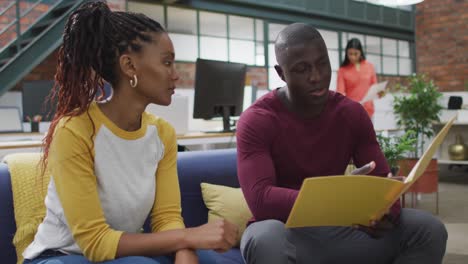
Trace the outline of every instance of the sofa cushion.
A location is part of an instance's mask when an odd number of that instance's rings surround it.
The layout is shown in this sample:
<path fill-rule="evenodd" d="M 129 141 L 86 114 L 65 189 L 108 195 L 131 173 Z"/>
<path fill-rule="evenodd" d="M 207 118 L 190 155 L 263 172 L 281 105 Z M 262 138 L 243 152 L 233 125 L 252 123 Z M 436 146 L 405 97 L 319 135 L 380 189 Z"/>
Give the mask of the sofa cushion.
<path fill-rule="evenodd" d="M 239 187 L 237 175 L 237 168 L 236 149 L 218 149 L 220 150 L 198 151 L 193 151 L 178 153 L 178 168 L 179 182 L 181 191 L 182 213 L 186 227 L 191 227 L 198 226 L 207 223 L 208 219 L 208 210 L 202 198 L 200 183 L 203 182 L 234 187 Z"/>
<path fill-rule="evenodd" d="M 7 165 L 3 163 L 0 163 L 0 231 L 0 262 L 5 263 L 16 263 L 16 257 L 15 248 L 12 243 L 14 235 L 16 231 L 16 227 L 14 214 L 13 207 L 13 201 L 10 176 Z"/>
<path fill-rule="evenodd" d="M 41 178 L 41 170 L 39 163 L 41 157 L 41 153 L 17 153 L 8 155 L 3 159 L 8 165 L 11 177 L 12 189 L 14 205 L 14 216 L 16 223 L 16 232 L 13 240 L 17 253 L 18 263 L 22 263 L 22 253 L 25 249 L 33 240 L 38 227 L 45 215 L 46 210 L 44 202 L 45 196 L 47 192 L 47 188 L 50 178 L 48 171 L 45 172 L 45 177 Z"/>
<path fill-rule="evenodd" d="M 239 245 L 242 235 L 246 227 L 247 222 L 252 216 L 241 189 L 225 186 L 205 183 L 201 183 L 201 188 L 204 202 L 209 210 L 208 217 L 208 222 L 223 218 L 238 226 L 239 230 L 237 241 L 237 245 Z"/>

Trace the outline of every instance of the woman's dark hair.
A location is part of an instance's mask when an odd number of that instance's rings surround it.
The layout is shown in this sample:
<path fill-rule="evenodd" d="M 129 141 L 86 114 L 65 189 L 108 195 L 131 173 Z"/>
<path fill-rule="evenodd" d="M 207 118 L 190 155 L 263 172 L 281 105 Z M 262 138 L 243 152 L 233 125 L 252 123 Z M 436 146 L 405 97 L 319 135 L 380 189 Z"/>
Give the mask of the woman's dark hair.
<path fill-rule="evenodd" d="M 353 38 L 348 41 L 345 51 L 345 58 L 341 65 L 341 67 L 346 66 L 351 63 L 350 62 L 348 57 L 347 50 L 351 48 L 359 50 L 361 54 L 360 61 L 365 60 L 365 54 L 362 48 L 362 46 L 360 40 L 356 38 Z"/>
<path fill-rule="evenodd" d="M 56 110 L 48 132 L 44 140 L 44 154 L 42 158 L 42 163 L 44 171 L 47 164 L 48 155 L 55 128 L 60 120 L 65 116 L 69 117 L 81 115 L 87 110 L 99 91 L 104 94 L 103 84 L 105 80 L 114 87 L 119 81 L 118 67 L 119 57 L 124 53 L 141 51 L 143 42 L 149 43 L 153 41 L 149 33 L 158 33 L 165 32 L 164 28 L 157 22 L 142 14 L 126 12 L 112 12 L 104 1 L 87 1 L 72 13 L 66 23 L 63 34 L 63 43 L 59 49 L 57 70 L 55 76 L 55 84 L 48 99 L 49 103 L 57 100 Z"/>

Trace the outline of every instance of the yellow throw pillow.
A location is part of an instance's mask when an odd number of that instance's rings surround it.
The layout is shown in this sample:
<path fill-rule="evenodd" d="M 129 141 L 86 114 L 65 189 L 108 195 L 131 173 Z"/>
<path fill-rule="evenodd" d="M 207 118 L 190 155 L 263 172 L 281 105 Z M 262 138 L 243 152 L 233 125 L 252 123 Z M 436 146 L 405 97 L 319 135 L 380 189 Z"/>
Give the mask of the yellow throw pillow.
<path fill-rule="evenodd" d="M 47 187 L 50 180 L 50 174 L 48 170 L 41 179 L 41 168 L 39 165 L 41 153 L 16 153 L 5 156 L 3 161 L 7 163 L 11 177 L 16 228 L 16 232 L 12 241 L 16 249 L 18 264 L 23 263 L 23 259 L 22 254 L 25 249 L 33 240 L 39 224 L 43 221 L 46 211 L 44 200 L 47 193 Z"/>
<path fill-rule="evenodd" d="M 208 214 L 208 222 L 223 218 L 238 226 L 239 230 L 237 241 L 237 245 L 239 245 L 242 235 L 246 227 L 247 222 L 252 216 L 244 197 L 241 189 L 225 186 L 206 183 L 201 183 L 201 189 L 204 202 L 209 211 Z"/>

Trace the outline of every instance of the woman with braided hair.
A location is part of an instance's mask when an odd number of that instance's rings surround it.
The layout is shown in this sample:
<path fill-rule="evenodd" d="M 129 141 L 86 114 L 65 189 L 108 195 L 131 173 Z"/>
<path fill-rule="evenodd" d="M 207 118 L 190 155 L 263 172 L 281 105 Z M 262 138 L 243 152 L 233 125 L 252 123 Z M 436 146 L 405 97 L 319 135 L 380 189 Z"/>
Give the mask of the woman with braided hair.
<path fill-rule="evenodd" d="M 159 23 L 141 14 L 122 12 L 112 12 L 104 2 L 95 1 L 84 4 L 71 14 L 65 26 L 62 45 L 59 51 L 55 86 L 51 96 L 58 99 L 57 109 L 46 138 L 42 165 L 52 173 L 45 200 L 46 214 L 32 242 L 23 253 L 25 264 L 90 263 L 100 262 L 112 264 L 187 263 L 212 263 L 209 252 L 197 249 L 212 249 L 223 252 L 229 249 L 235 244 L 237 232 L 236 226 L 224 220 L 192 228 L 185 228 L 181 214 L 180 193 L 177 174 L 177 148 L 175 131 L 167 122 L 144 111 L 148 104 L 170 105 L 178 76 L 174 66 L 174 48 L 168 35 Z M 98 90 L 102 92 L 104 80 L 113 86 L 112 96 L 106 101 L 95 101 Z M 149 215 L 152 233 L 140 233 L 141 228 Z"/>

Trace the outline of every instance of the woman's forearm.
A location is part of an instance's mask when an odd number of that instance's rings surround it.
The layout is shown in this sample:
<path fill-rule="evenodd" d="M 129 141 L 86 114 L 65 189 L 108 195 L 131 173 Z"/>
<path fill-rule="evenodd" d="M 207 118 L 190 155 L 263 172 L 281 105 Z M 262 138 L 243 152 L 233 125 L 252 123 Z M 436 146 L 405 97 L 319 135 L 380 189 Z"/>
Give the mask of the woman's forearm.
<path fill-rule="evenodd" d="M 132 233 L 125 233 L 121 236 L 116 253 L 116 257 L 133 256 L 137 255 L 144 256 L 158 256 L 176 252 L 182 249 L 186 249 L 191 247 L 187 239 L 187 229 L 179 229 L 175 230 L 172 230 L 155 233 L 137 233 L 139 234 Z"/>

